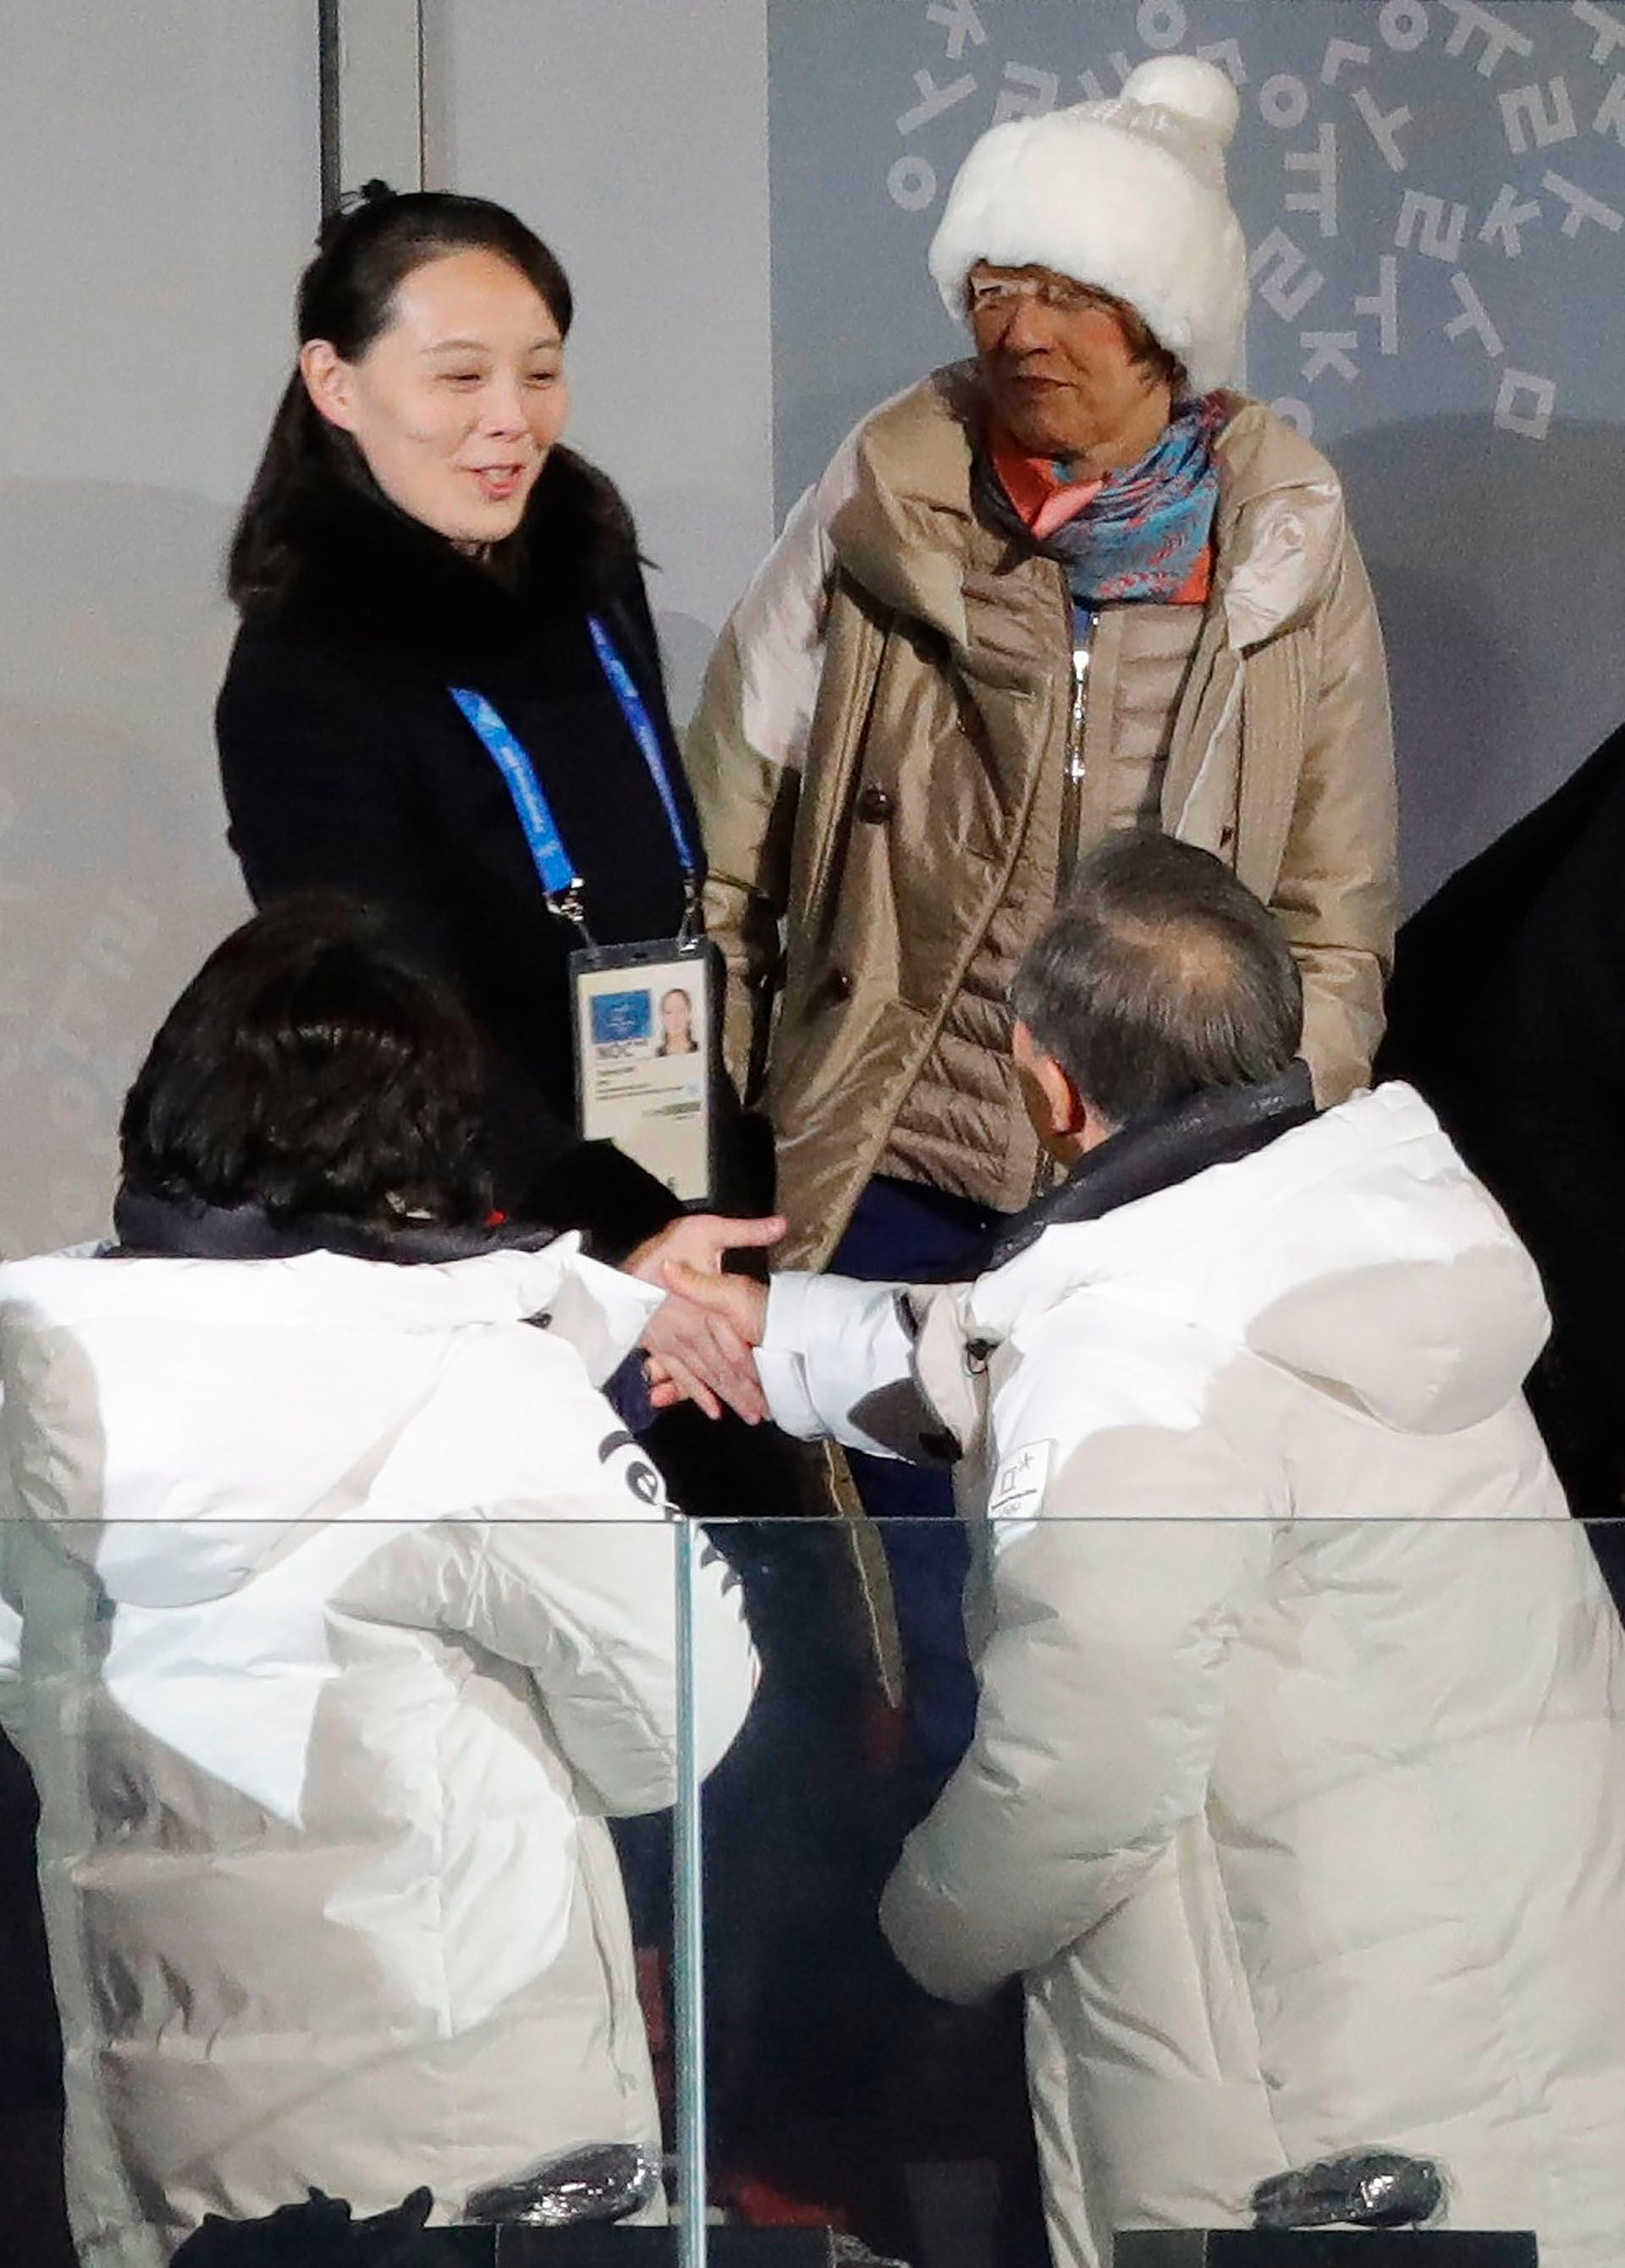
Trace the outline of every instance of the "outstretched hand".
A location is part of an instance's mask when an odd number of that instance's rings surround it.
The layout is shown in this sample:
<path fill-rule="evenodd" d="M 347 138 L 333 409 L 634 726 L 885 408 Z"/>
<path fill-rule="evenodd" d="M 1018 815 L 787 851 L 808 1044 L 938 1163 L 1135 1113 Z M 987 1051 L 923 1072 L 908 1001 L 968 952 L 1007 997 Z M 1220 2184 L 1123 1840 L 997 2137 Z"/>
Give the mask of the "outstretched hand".
<path fill-rule="evenodd" d="M 724 1255 L 732 1250 L 770 1248 L 783 1239 L 788 1225 L 782 1217 L 735 1218 L 707 1213 L 682 1216 L 634 1249 L 623 1264 L 626 1271 L 651 1285 L 662 1287 L 666 1282 L 664 1271 L 668 1263 L 680 1263 L 708 1273 L 719 1272 Z"/>
<path fill-rule="evenodd" d="M 752 1343 L 736 1326 L 734 1305 L 696 1299 L 688 1291 L 691 1284 L 712 1292 L 734 1284 L 759 1292 L 764 1314 L 766 1292 L 748 1279 L 721 1274 L 722 1256 L 731 1250 L 772 1246 L 784 1235 L 787 1225 L 782 1219 L 746 1219 L 696 1214 L 678 1220 L 634 1252 L 625 1263 L 628 1271 L 673 1293 L 651 1318 L 643 1336 L 653 1404 L 659 1410 L 691 1399 L 711 1418 L 719 1418 L 725 1404 L 749 1424 L 757 1424 L 769 1415 L 751 1352 Z"/>
<path fill-rule="evenodd" d="M 765 1334 L 768 1293 L 766 1285 L 744 1276 L 704 1272 L 677 1257 L 667 1263 L 661 1275 L 674 1300 L 683 1302 L 728 1329 L 750 1350 L 760 1345 Z"/>

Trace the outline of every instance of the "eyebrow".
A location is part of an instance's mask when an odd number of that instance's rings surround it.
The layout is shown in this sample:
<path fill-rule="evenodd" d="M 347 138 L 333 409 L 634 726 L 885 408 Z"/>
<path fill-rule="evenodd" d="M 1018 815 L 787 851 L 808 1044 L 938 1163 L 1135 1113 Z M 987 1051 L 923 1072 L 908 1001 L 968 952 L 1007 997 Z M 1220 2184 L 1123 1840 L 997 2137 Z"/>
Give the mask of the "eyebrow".
<path fill-rule="evenodd" d="M 473 339 L 449 339 L 433 342 L 421 351 L 429 355 L 449 352 L 491 352 L 488 342 Z M 528 353 L 558 350 L 562 348 L 563 341 L 561 336 L 556 335 L 534 341 L 524 350 Z"/>

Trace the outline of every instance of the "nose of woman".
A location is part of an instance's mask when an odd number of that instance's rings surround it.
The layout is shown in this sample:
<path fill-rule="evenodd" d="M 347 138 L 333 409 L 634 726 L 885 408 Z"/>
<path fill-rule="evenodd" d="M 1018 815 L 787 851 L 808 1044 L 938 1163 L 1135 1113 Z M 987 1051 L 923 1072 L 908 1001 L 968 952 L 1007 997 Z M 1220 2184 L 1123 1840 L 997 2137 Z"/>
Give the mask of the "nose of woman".
<path fill-rule="evenodd" d="M 480 429 L 488 438 L 506 439 L 524 435 L 528 426 L 525 393 L 518 378 L 496 373 L 483 392 L 481 402 Z"/>
<path fill-rule="evenodd" d="M 1034 293 L 1017 298 L 999 342 L 1007 356 L 1049 350 L 1056 343 L 1058 330 L 1057 311 L 1043 304 Z"/>

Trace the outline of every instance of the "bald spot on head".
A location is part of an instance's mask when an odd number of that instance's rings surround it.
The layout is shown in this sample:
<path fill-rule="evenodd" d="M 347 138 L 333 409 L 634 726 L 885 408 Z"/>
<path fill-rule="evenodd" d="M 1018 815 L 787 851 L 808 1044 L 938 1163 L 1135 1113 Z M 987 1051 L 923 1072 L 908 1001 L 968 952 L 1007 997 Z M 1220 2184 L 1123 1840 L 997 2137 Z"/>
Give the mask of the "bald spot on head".
<path fill-rule="evenodd" d="M 1170 989 L 1197 997 L 1222 998 L 1237 978 L 1236 943 L 1204 923 L 1171 917 L 1157 922 L 1134 914 L 1108 912 L 1102 925 L 1115 935 L 1126 954 L 1135 956 Z"/>

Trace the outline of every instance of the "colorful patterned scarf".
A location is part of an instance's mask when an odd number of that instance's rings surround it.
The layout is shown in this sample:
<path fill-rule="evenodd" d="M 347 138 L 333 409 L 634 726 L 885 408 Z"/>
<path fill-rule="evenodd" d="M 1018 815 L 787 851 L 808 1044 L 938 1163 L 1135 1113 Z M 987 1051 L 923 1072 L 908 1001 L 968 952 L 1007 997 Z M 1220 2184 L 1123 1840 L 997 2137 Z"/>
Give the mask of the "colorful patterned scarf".
<path fill-rule="evenodd" d="M 1210 593 L 1213 556 L 1212 533 L 1220 483 L 1210 445 L 1228 414 L 1220 395 L 1181 403 L 1153 448 L 1138 463 L 1094 481 L 1073 482 L 1063 462 L 1027 456 L 1003 431 L 994 428 L 972 464 L 972 498 L 994 529 L 1020 538 L 1065 565 L 1075 602 L 1089 609 L 1126 603 L 1203 604 Z"/>

